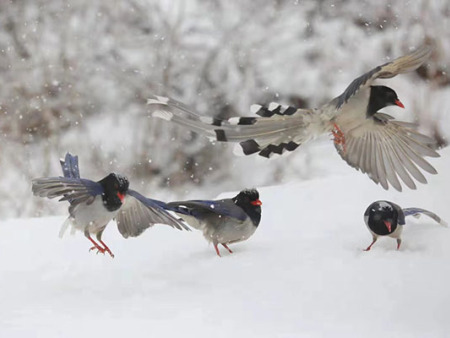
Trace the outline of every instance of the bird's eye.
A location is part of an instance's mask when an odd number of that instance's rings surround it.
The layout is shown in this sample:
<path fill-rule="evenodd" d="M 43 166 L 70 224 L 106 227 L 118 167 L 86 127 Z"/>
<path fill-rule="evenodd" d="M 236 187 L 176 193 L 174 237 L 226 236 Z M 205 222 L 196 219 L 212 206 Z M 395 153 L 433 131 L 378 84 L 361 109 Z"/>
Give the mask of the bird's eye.
<path fill-rule="evenodd" d="M 114 188 L 117 190 L 119 188 L 117 182 L 115 185 L 114 183 Z"/>

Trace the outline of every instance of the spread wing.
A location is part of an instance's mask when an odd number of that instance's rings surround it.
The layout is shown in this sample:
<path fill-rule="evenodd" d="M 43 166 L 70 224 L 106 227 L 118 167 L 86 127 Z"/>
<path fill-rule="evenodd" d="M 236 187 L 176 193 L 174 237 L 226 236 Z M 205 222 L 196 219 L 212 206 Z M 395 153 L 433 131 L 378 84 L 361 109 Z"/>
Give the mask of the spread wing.
<path fill-rule="evenodd" d="M 170 214 L 167 210 L 170 210 L 166 203 L 160 201 L 147 198 L 135 191 L 130 189 L 127 193 L 122 206 L 117 215 L 116 219 L 119 231 L 125 238 L 138 236 L 145 230 L 155 224 L 166 224 L 180 230 L 190 230 L 182 221 Z"/>
<path fill-rule="evenodd" d="M 191 216 L 201 220 L 210 215 L 213 214 L 230 217 L 241 221 L 245 221 L 248 217 L 244 210 L 236 205 L 231 199 L 213 201 L 215 200 L 195 200 L 187 201 L 171 202 L 167 204 L 172 208 L 172 210 L 180 214 Z"/>
<path fill-rule="evenodd" d="M 373 181 L 382 185 L 384 189 L 388 189 L 389 184 L 399 191 L 403 190 L 398 177 L 411 189 L 417 189 L 412 178 L 422 183 L 427 182 L 420 169 L 432 174 L 438 173 L 423 157 L 439 157 L 439 154 L 428 146 L 435 142 L 430 138 L 416 131 L 411 123 L 396 121 L 388 115 L 381 113 L 376 113 L 372 119 L 360 119 L 349 128 L 341 129 L 345 138 L 345 148 L 338 145 L 335 145 L 340 155 L 349 165 L 368 174 Z"/>
<path fill-rule="evenodd" d="M 84 202 L 90 203 L 94 200 L 95 196 L 102 194 L 103 190 L 100 184 L 90 180 L 68 177 L 53 177 L 49 178 L 38 178 L 32 180 L 32 191 L 34 195 L 41 197 L 46 197 L 51 199 L 57 197 L 62 197 L 59 201 L 69 201 L 72 207 Z"/>
<path fill-rule="evenodd" d="M 392 61 L 376 67 L 370 71 L 353 80 L 343 93 L 331 102 L 336 104 L 336 109 L 340 109 L 344 103 L 345 103 L 361 89 L 369 87 L 376 78 L 391 78 L 397 75 L 415 70 L 427 60 L 432 51 L 431 46 L 425 45 L 418 49 L 414 52 L 398 58 Z"/>

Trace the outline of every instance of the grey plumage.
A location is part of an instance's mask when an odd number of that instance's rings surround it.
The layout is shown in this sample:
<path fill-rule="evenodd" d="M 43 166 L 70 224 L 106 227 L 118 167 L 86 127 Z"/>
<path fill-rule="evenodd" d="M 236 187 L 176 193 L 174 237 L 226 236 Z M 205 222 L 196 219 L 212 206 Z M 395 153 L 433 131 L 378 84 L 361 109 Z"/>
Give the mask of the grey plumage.
<path fill-rule="evenodd" d="M 220 255 L 217 245 L 222 244 L 230 253 L 232 252 L 227 245 L 233 243 L 244 241 L 253 235 L 259 225 L 261 216 L 261 210 L 258 191 L 254 190 L 244 190 L 232 199 L 226 199 L 214 201 L 208 201 L 198 200 L 171 202 L 167 204 L 174 211 L 192 227 L 202 232 L 207 241 L 212 242 L 216 251 L 217 255 Z"/>
<path fill-rule="evenodd" d="M 115 218 L 120 232 L 125 238 L 138 236 L 146 229 L 156 224 L 166 224 L 179 230 L 190 230 L 183 222 L 169 212 L 167 204 L 161 201 L 150 199 L 129 188 L 128 179 L 123 176 L 112 173 L 97 182 L 86 179 L 80 178 L 77 157 L 67 153 L 65 160 L 61 160 L 61 166 L 65 177 L 38 178 L 32 180 L 32 192 L 37 196 L 51 198 L 60 197 L 60 201 L 69 201 L 69 216 L 62 226 L 60 236 L 64 234 L 65 230 L 70 226 L 74 229 L 82 231 L 85 235 L 95 246 L 90 249 L 96 249 L 100 252 L 108 252 L 113 258 L 114 256 L 101 238 L 104 230 L 109 222 Z M 90 235 L 95 234 L 99 243 L 95 242 Z"/>
<path fill-rule="evenodd" d="M 272 103 L 265 107 L 253 104 L 251 112 L 261 117 L 232 118 L 228 120 L 214 120 L 198 116 L 181 103 L 165 97 L 153 97 L 147 102 L 153 106 L 152 112 L 153 116 L 166 119 L 216 141 L 240 143 L 245 155 L 256 153 L 265 157 L 297 149 L 300 145 L 325 133 L 333 132 L 337 151 L 350 166 L 367 174 L 376 183 L 387 189 L 392 186 L 401 192 L 402 182 L 411 189 L 417 189 L 414 180 L 423 183 L 428 182 L 421 171 L 425 171 L 431 174 L 437 173 L 434 167 L 423 158 L 440 156 L 433 148 L 435 141 L 418 132 L 413 124 L 397 121 L 391 117 L 377 110 L 395 103 L 389 102 L 377 108 L 373 115 L 367 115 L 369 101 L 374 89 L 382 86 L 372 86 L 377 78 L 391 78 L 397 75 L 415 70 L 428 59 L 432 50 L 430 46 L 423 46 L 416 51 L 374 68 L 352 81 L 343 93 L 319 109 L 303 109 Z"/>
<path fill-rule="evenodd" d="M 176 229 L 190 231 L 190 228 L 177 218 L 172 215 L 166 210 L 170 210 L 170 207 L 164 202 L 146 198 L 135 191 L 130 189 L 125 197 L 123 207 L 120 209 L 115 218 L 120 232 L 124 238 L 139 236 L 144 230 L 157 224 L 163 224 L 168 225 Z"/>
<path fill-rule="evenodd" d="M 401 235 L 406 222 L 405 218 L 412 215 L 417 217 L 421 214 L 424 214 L 431 218 L 442 226 L 447 226 L 447 223 L 434 213 L 424 209 L 418 208 L 406 208 L 402 209 L 399 205 L 389 201 L 381 200 L 372 203 L 368 206 L 364 214 L 364 220 L 367 227 L 371 233 L 373 239 L 371 243 L 364 251 L 369 251 L 373 245 L 378 239 L 381 236 L 388 236 L 397 240 L 397 249 L 399 249 L 402 242 Z"/>
<path fill-rule="evenodd" d="M 376 67 L 368 72 L 353 80 L 343 93 L 332 101 L 332 102 L 336 104 L 336 108 L 339 109 L 352 97 L 358 93 L 358 91 L 364 88 L 368 88 L 376 78 L 391 78 L 397 75 L 413 71 L 422 65 L 424 61 L 428 59 L 432 51 L 432 47 L 425 45 L 413 52 L 404 56 L 398 58 L 392 61 Z"/>

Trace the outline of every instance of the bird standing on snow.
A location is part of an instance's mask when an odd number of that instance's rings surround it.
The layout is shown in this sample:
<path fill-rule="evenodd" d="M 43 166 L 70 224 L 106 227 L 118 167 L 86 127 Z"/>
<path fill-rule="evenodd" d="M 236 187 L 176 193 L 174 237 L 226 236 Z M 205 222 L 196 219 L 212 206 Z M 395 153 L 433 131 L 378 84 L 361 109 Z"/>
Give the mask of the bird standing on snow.
<path fill-rule="evenodd" d="M 421 214 L 425 214 L 443 226 L 448 225 L 442 219 L 432 212 L 418 208 L 407 208 L 403 209 L 396 204 L 388 201 L 376 201 L 367 208 L 364 215 L 364 219 L 367 226 L 373 237 L 373 241 L 364 251 L 369 251 L 374 243 L 376 242 L 379 236 L 388 236 L 397 239 L 397 251 L 400 247 L 401 243 L 401 234 L 403 230 L 403 225 L 405 225 L 405 216 L 409 216 L 411 215 L 418 216 Z"/>
<path fill-rule="evenodd" d="M 249 190 L 244 190 L 234 197 L 230 199 L 216 200 L 197 200 L 173 202 L 167 204 L 192 227 L 202 231 L 205 238 L 214 245 L 217 255 L 220 256 L 218 244 L 222 244 L 231 254 L 232 252 L 228 244 L 246 240 L 254 234 L 260 222 L 261 216 L 261 207 L 262 203 L 259 199 L 259 194 L 257 190 L 253 189 Z"/>
<path fill-rule="evenodd" d="M 166 203 L 144 197 L 136 191 L 129 189 L 129 182 L 127 178 L 118 174 L 112 173 L 97 182 L 86 179 L 80 178 L 78 163 L 78 157 L 68 153 L 61 163 L 64 177 L 38 178 L 32 180 L 32 190 L 35 196 L 51 198 L 62 197 L 59 201 L 66 201 L 70 202 L 69 211 L 70 215 L 61 228 L 60 235 L 61 237 L 70 224 L 73 230 L 81 230 L 94 246 L 90 250 L 96 249 L 100 253 L 108 252 L 114 258 L 113 254 L 106 244 L 102 241 L 101 236 L 107 225 L 112 219 L 116 217 L 118 228 L 123 237 L 138 236 L 146 229 L 157 223 L 166 224 L 181 230 L 190 230 L 186 225 L 166 211 L 168 208 Z M 99 243 L 92 239 L 91 234 L 95 234 Z"/>
<path fill-rule="evenodd" d="M 391 185 L 401 192 L 402 187 L 398 177 L 411 189 L 417 189 L 412 177 L 422 183 L 428 183 L 420 169 L 435 175 L 436 171 L 423 157 L 439 157 L 439 154 L 429 147 L 435 142 L 430 138 L 417 132 L 413 124 L 394 120 L 391 116 L 378 111 L 382 108 L 393 105 L 404 108 L 395 91 L 388 87 L 371 85 L 378 78 L 391 78 L 397 75 L 415 70 L 427 60 L 431 53 L 431 47 L 425 46 L 416 51 L 379 66 L 355 79 L 342 94 L 318 109 L 303 109 L 272 103 L 267 107 L 253 105 L 250 110 L 262 117 L 245 117 L 223 120 L 200 117 L 180 103 L 166 97 L 157 96 L 149 99 L 147 104 L 158 105 L 152 115 L 181 125 L 195 132 L 200 133 L 214 140 L 225 142 L 239 142 L 245 155 L 256 153 L 264 157 L 295 150 L 299 145 L 325 133 L 333 133 L 335 147 L 342 158 L 351 166 L 367 174 L 376 183 L 387 189 Z"/>

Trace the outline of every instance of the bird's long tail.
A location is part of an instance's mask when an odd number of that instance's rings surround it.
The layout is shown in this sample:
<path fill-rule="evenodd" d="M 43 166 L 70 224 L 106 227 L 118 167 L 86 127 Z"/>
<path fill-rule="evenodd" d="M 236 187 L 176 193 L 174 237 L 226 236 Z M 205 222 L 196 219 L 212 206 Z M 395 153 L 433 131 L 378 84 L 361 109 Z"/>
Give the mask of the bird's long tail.
<path fill-rule="evenodd" d="M 424 209 L 418 208 L 404 208 L 403 211 L 405 216 L 411 216 L 411 215 L 419 218 L 420 214 L 424 214 L 431 218 L 441 225 L 445 226 L 449 225 L 447 223 L 437 215 L 434 213 Z"/>
<path fill-rule="evenodd" d="M 78 161 L 78 157 L 76 154 L 75 156 L 67 152 L 64 160 L 60 158 L 60 163 L 64 177 L 71 178 L 80 178 L 80 174 Z M 73 219 L 69 216 L 62 225 L 59 233 L 59 237 L 62 238 L 70 225 L 71 227 L 71 234 L 74 234 L 75 228 L 73 225 Z"/>
<path fill-rule="evenodd" d="M 80 178 L 80 174 L 78 162 L 78 156 L 74 156 L 69 153 L 67 153 L 64 160 L 61 159 L 60 162 L 64 177 L 73 178 Z"/>
<path fill-rule="evenodd" d="M 61 238 L 62 238 L 69 227 L 70 225 L 71 227 L 71 234 L 72 236 L 75 232 L 75 228 L 73 224 L 73 219 L 69 216 L 62 225 L 58 235 L 60 239 Z"/>
<path fill-rule="evenodd" d="M 294 107 L 281 105 L 277 103 L 272 103 L 265 107 L 258 105 L 251 105 L 251 112 L 259 117 L 235 117 L 225 120 L 201 116 L 193 112 L 183 104 L 170 98 L 159 96 L 154 96 L 146 102 L 154 107 L 151 112 L 153 116 L 173 122 L 216 141 L 225 142 L 239 143 L 245 155 L 257 153 L 262 156 L 269 157 L 273 154 L 281 154 L 285 151 L 293 151 L 301 144 L 321 134 L 327 130 L 327 122 L 321 120 L 320 115 L 313 110 L 305 109 L 298 109 Z"/>

